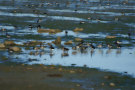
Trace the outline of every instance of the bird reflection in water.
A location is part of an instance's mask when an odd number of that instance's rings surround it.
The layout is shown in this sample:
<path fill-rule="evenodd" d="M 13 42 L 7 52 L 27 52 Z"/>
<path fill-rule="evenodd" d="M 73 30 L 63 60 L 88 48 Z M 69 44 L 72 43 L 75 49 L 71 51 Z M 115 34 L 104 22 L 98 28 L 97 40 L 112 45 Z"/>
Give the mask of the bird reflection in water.
<path fill-rule="evenodd" d="M 117 49 L 116 52 L 117 55 L 121 54 L 121 49 Z"/>
<path fill-rule="evenodd" d="M 62 48 L 63 52 L 61 55 L 61 57 L 65 57 L 70 55 L 68 53 L 69 49 L 63 46 Z"/>
<path fill-rule="evenodd" d="M 50 56 L 51 59 L 54 55 L 54 53 L 51 53 L 49 54 Z"/>
<path fill-rule="evenodd" d="M 98 53 L 102 55 L 103 56 L 104 51 L 102 49 L 98 49 Z"/>
<path fill-rule="evenodd" d="M 54 49 L 53 45 L 50 45 L 50 57 L 51 59 L 54 54 L 53 52 L 54 50 Z"/>
<path fill-rule="evenodd" d="M 106 54 L 110 54 L 112 51 L 113 50 L 109 48 L 106 52 Z"/>
<path fill-rule="evenodd" d="M 40 55 L 41 58 L 45 53 L 44 51 L 43 51 L 41 51 L 39 55 Z"/>
<path fill-rule="evenodd" d="M 61 55 L 61 57 L 66 57 L 70 55 L 68 53 L 64 53 L 64 51 Z"/>
<path fill-rule="evenodd" d="M 93 50 L 92 48 L 90 51 L 91 59 L 92 57 L 95 52 L 94 48 Z"/>

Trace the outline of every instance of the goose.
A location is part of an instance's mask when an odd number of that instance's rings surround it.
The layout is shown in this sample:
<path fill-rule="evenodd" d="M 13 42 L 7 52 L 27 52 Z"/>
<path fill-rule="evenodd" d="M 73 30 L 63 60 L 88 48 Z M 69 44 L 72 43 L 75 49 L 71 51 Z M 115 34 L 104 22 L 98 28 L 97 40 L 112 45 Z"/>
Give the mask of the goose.
<path fill-rule="evenodd" d="M 117 44 L 115 45 L 120 44 L 123 42 L 121 42 L 117 40 L 117 41 L 114 42 L 114 44 Z"/>
<path fill-rule="evenodd" d="M 43 50 L 44 50 L 45 46 L 41 43 L 40 45 L 40 49 Z"/>
<path fill-rule="evenodd" d="M 110 50 L 112 47 L 112 45 L 108 44 L 107 46 Z"/>
<path fill-rule="evenodd" d="M 90 44 L 90 47 L 93 49 L 97 48 L 92 44 Z"/>
<path fill-rule="evenodd" d="M 31 29 L 32 31 L 33 26 L 31 25 L 29 25 L 29 29 Z"/>
<path fill-rule="evenodd" d="M 130 39 L 131 34 L 129 31 L 128 36 Z"/>
<path fill-rule="evenodd" d="M 37 23 L 39 23 L 43 20 L 39 19 L 38 18 Z"/>
<path fill-rule="evenodd" d="M 53 51 L 54 49 L 54 48 L 51 44 L 50 46 L 50 50 Z"/>
<path fill-rule="evenodd" d="M 6 37 L 8 38 L 12 37 L 7 33 L 7 29 L 6 31 Z"/>
<path fill-rule="evenodd" d="M 65 33 L 66 37 L 68 35 L 68 31 L 66 29 Z"/>
<path fill-rule="evenodd" d="M 67 53 L 63 53 L 62 52 L 61 57 L 65 57 L 70 55 Z"/>
<path fill-rule="evenodd" d="M 100 44 L 96 47 L 101 48 L 103 47 L 103 44 Z"/>
<path fill-rule="evenodd" d="M 84 24 L 85 22 L 84 21 L 80 21 L 79 25 L 80 24 Z"/>
<path fill-rule="evenodd" d="M 38 50 L 41 48 L 37 47 L 33 47 L 33 49 L 37 51 Z"/>
<path fill-rule="evenodd" d="M 37 29 L 41 29 L 41 25 L 37 25 Z"/>
<path fill-rule="evenodd" d="M 70 50 L 68 48 L 64 47 L 62 48 L 63 52 L 68 52 Z"/>
<path fill-rule="evenodd" d="M 78 46 L 74 46 L 73 45 L 72 50 L 76 50 L 80 47 Z"/>
<path fill-rule="evenodd" d="M 121 48 L 122 47 L 121 44 L 117 44 L 117 48 Z"/>

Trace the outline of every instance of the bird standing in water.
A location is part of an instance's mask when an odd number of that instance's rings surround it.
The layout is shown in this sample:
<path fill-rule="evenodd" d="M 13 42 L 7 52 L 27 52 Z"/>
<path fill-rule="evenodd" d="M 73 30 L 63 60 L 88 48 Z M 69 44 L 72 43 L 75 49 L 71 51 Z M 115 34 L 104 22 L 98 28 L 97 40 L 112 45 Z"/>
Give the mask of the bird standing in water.
<path fill-rule="evenodd" d="M 54 54 L 53 52 L 54 48 L 51 44 L 50 46 L 50 58 L 51 56 L 51 59 Z"/>
<path fill-rule="evenodd" d="M 103 43 L 102 43 L 97 46 L 100 50 L 103 46 Z"/>
<path fill-rule="evenodd" d="M 109 44 L 106 46 L 110 49 L 113 47 L 111 46 L 113 45 Z"/>
<path fill-rule="evenodd" d="M 68 35 L 68 31 L 66 29 L 65 33 L 66 37 Z"/>
<path fill-rule="evenodd" d="M 90 44 L 90 47 L 93 49 L 95 49 L 95 46 L 92 44 Z"/>
<path fill-rule="evenodd" d="M 68 31 L 66 29 L 65 34 L 65 39 L 67 42 L 68 38 Z"/>
<path fill-rule="evenodd" d="M 43 20 L 39 19 L 37 21 L 38 26 L 37 24 L 37 29 L 41 29 L 41 25 L 38 24 Z"/>
<path fill-rule="evenodd" d="M 33 26 L 31 25 L 29 25 L 29 29 L 32 30 Z"/>
<path fill-rule="evenodd" d="M 131 33 L 129 31 L 128 35 L 129 39 L 131 37 Z"/>
<path fill-rule="evenodd" d="M 70 49 L 64 47 L 62 48 L 64 53 L 66 52 L 66 54 L 69 50 Z"/>
<path fill-rule="evenodd" d="M 5 31 L 6 33 L 6 37 L 9 38 L 11 37 L 8 33 L 6 29 Z"/>
<path fill-rule="evenodd" d="M 121 46 L 122 48 L 121 43 L 123 43 L 117 40 L 115 43 L 115 46 L 116 44 L 117 48 L 121 48 Z"/>
<path fill-rule="evenodd" d="M 39 19 L 38 18 L 37 23 L 39 23 L 43 20 Z"/>
<path fill-rule="evenodd" d="M 53 51 L 54 49 L 54 48 L 51 44 L 50 46 L 50 50 Z"/>
<path fill-rule="evenodd" d="M 37 25 L 37 29 L 41 29 L 41 25 Z"/>

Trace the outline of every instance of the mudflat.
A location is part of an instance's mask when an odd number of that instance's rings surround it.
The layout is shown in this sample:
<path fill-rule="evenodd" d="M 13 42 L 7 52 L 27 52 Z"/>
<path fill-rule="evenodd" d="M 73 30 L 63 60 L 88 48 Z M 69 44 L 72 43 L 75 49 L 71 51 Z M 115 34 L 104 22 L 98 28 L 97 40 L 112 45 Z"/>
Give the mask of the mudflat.
<path fill-rule="evenodd" d="M 118 73 L 113 72 L 101 71 L 97 69 L 82 67 L 84 68 L 78 67 L 65 67 L 52 65 L 48 66 L 42 65 L 43 64 L 38 65 L 34 65 L 16 64 L 0 64 L 0 89 L 3 90 L 134 90 L 135 88 L 135 78 L 133 78 L 127 75 L 127 74 L 123 75 Z"/>

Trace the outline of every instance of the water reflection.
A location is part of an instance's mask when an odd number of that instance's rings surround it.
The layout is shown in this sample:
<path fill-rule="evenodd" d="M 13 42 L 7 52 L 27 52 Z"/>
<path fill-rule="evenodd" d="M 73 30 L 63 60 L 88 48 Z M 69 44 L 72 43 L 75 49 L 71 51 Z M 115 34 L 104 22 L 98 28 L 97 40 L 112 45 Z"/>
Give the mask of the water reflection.
<path fill-rule="evenodd" d="M 121 49 L 117 49 L 116 53 L 117 55 L 122 53 Z"/>
<path fill-rule="evenodd" d="M 49 65 L 52 64 L 56 65 L 59 64 L 65 66 L 70 66 L 72 64 L 76 64 L 76 66 L 79 66 L 84 67 L 82 66 L 87 65 L 87 67 L 94 67 L 98 68 L 111 70 L 114 71 L 122 72 L 126 71 L 131 74 L 135 74 L 135 73 L 133 69 L 135 67 L 133 63 L 135 63 L 134 59 L 135 57 L 134 51 L 135 49 L 102 49 L 88 49 L 83 51 L 79 50 L 73 50 L 70 48 L 71 49 L 67 52 L 63 52 L 63 50 L 59 49 L 55 49 L 52 54 L 52 52 L 46 52 L 48 51 L 42 52 L 39 51 L 34 53 L 37 55 L 21 54 L 11 54 L 13 58 L 18 57 L 17 63 L 19 61 L 24 61 L 24 63 L 31 64 L 45 64 Z M 27 61 L 26 60 L 27 58 L 32 59 Z M 26 53 L 29 51 L 25 51 Z M 109 54 L 109 58 L 108 56 Z"/>
<path fill-rule="evenodd" d="M 45 64 L 49 65 L 53 64 L 56 65 L 60 64 L 64 66 L 79 66 L 83 67 L 83 66 L 99 68 L 104 69 L 108 69 L 114 71 L 123 72 L 127 72 L 135 74 L 135 71 L 133 70 L 135 67 L 134 62 L 135 64 L 134 56 L 135 58 L 135 49 L 128 49 L 128 45 L 131 44 L 134 46 L 135 38 L 133 33 L 135 27 L 133 18 L 135 14 L 133 10 L 135 9 L 134 2 L 130 0 L 127 4 L 121 0 L 117 2 L 100 0 L 83 0 L 71 1 L 73 0 L 68 1 L 62 0 L 61 2 L 41 1 L 26 0 L 24 1 L 18 0 L 20 1 L 12 0 L 8 1 L 0 0 L 0 14 L 1 18 L 0 29 L 0 36 L 1 34 L 0 42 L 4 42 L 4 40 L 15 40 L 15 42 L 22 43 L 33 40 L 33 37 L 37 37 L 38 41 L 52 42 L 55 38 L 59 36 L 63 39 L 62 44 L 66 41 L 73 39 L 77 37 L 81 38 L 86 41 L 96 43 L 105 42 L 102 40 L 106 40 L 106 36 L 111 35 L 115 35 L 117 39 L 122 39 L 122 45 L 126 46 L 118 49 L 113 49 L 112 47 L 108 48 L 97 48 L 99 49 L 91 48 L 87 48 L 81 47 L 74 50 L 69 46 L 65 46 L 62 50 L 57 48 L 53 50 L 48 47 L 40 49 L 37 48 L 28 50 L 23 48 L 22 52 L 23 53 L 19 54 L 3 51 L 1 52 L 7 54 L 3 54 L 12 60 L 11 61 L 17 62 L 21 62 L 29 64 Z M 59 25 L 59 28 L 62 28 L 62 32 L 56 34 L 42 33 L 42 34 L 37 32 L 37 29 L 42 27 L 46 29 L 56 28 L 57 25 Z M 77 27 L 84 28 L 84 33 L 80 32 L 77 33 L 71 30 Z M 104 25 L 107 26 L 105 33 L 101 33 L 104 29 Z M 68 23 L 74 24 L 71 26 L 62 26 Z M 24 37 L 27 36 L 24 40 L 17 37 Z M 70 50 L 66 51 L 67 47 Z M 10 1 L 13 4 L 9 4 Z M 110 32 L 107 32 L 109 28 Z M 132 28 L 132 31 L 128 30 Z M 40 38 L 41 35 L 44 38 Z M 32 38 L 28 37 L 31 35 Z M 6 30 L 7 31 L 3 31 L 3 29 Z M 7 37 L 11 36 L 11 38 Z M 94 27 L 99 26 L 96 28 Z M 41 26 L 38 25 L 43 25 Z"/>
<path fill-rule="evenodd" d="M 108 49 L 106 52 L 106 54 L 110 54 L 112 51 L 112 49 Z"/>

